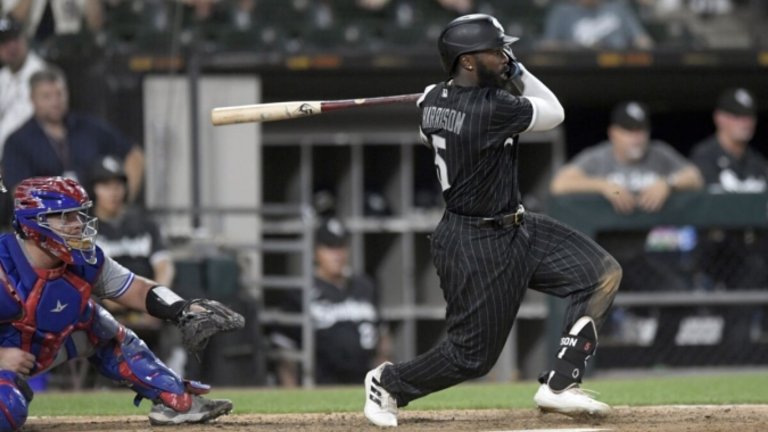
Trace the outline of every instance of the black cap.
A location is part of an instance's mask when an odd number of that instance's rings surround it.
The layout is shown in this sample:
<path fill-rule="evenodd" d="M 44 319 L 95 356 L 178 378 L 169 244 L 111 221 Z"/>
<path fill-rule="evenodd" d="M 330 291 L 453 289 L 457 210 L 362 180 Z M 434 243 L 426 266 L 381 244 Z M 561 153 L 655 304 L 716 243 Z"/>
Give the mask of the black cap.
<path fill-rule="evenodd" d="M 613 109 L 611 117 L 611 123 L 627 130 L 646 130 L 650 129 L 650 121 L 648 107 L 642 103 L 635 101 L 627 101 L 619 104 Z"/>
<path fill-rule="evenodd" d="M 321 223 L 315 233 L 315 242 L 317 246 L 321 246 L 333 248 L 338 248 L 346 246 L 349 238 L 349 233 L 341 222 L 335 218 L 330 218 L 321 222 Z"/>
<path fill-rule="evenodd" d="M 21 35 L 23 30 L 23 26 L 13 18 L 6 16 L 0 18 L 0 44 L 5 42 L 16 38 Z"/>
<path fill-rule="evenodd" d="M 743 88 L 731 88 L 724 91 L 720 96 L 718 100 L 717 109 L 736 115 L 743 116 L 755 116 L 756 112 L 755 102 L 754 98 L 750 92 Z"/>
<path fill-rule="evenodd" d="M 124 170 L 122 161 L 114 156 L 105 156 L 96 162 L 89 173 L 89 181 L 93 184 L 110 180 L 117 179 L 127 182 L 127 176 Z"/>

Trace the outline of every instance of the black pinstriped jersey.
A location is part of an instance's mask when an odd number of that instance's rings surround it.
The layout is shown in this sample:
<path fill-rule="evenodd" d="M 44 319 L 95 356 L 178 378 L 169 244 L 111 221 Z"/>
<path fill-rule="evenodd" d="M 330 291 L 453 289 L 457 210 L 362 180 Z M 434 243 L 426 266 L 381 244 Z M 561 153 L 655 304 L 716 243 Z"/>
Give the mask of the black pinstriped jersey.
<path fill-rule="evenodd" d="M 533 107 L 526 98 L 517 97 L 502 89 L 483 87 L 460 87 L 441 82 L 427 88 L 418 103 L 422 115 L 420 128 L 424 142 L 433 149 L 436 169 L 448 210 L 454 213 L 473 216 L 492 216 L 514 211 L 519 203 L 517 176 L 517 135 L 528 129 L 532 121 Z"/>

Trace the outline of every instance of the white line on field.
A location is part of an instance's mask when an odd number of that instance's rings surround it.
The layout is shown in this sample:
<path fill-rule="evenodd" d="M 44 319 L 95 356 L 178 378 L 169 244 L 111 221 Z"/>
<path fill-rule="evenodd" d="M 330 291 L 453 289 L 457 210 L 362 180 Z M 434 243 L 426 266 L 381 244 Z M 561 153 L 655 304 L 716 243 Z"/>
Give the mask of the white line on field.
<path fill-rule="evenodd" d="M 489 432 L 594 432 L 605 431 L 609 431 L 612 429 L 606 429 L 602 428 L 598 429 L 591 428 L 585 429 L 584 428 L 578 429 L 573 429 L 568 428 L 564 429 L 534 429 L 518 430 L 496 431 L 486 431 Z"/>

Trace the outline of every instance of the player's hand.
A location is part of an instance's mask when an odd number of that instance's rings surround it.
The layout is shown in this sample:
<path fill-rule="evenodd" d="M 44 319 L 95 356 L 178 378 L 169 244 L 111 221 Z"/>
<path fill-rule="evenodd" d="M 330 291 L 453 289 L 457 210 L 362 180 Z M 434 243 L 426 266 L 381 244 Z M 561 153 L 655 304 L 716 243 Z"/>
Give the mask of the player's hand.
<path fill-rule="evenodd" d="M 9 370 L 13 372 L 25 375 L 29 375 L 35 363 L 35 356 L 18 348 L 0 348 L 0 370 Z"/>
<path fill-rule="evenodd" d="M 620 214 L 628 214 L 633 212 L 637 204 L 635 197 L 629 190 L 618 184 L 611 182 L 606 182 L 601 193 L 612 205 L 615 211 Z"/>
<path fill-rule="evenodd" d="M 647 212 L 656 212 L 661 209 L 671 192 L 671 189 L 667 182 L 661 179 L 655 182 L 640 192 L 638 199 L 638 204 L 641 209 Z"/>

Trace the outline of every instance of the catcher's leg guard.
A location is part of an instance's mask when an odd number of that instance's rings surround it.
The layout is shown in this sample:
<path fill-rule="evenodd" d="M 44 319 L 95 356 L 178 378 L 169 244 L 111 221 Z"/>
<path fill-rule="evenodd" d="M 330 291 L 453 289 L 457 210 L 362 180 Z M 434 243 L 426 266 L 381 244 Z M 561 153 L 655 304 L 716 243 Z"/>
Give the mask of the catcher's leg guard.
<path fill-rule="evenodd" d="M 554 369 L 543 373 L 538 380 L 543 384 L 548 384 L 553 391 L 562 391 L 576 384 L 581 383 L 587 360 L 594 354 L 597 344 L 597 332 L 595 324 L 592 318 L 585 316 L 578 319 L 567 334 L 563 335 L 560 342 L 560 349 L 555 360 Z"/>
<path fill-rule="evenodd" d="M 32 401 L 33 393 L 24 379 L 14 372 L 6 371 L 0 371 L 0 432 L 13 432 L 19 430 L 24 424 L 27 418 L 28 412 L 28 404 Z"/>
<path fill-rule="evenodd" d="M 185 412 L 191 408 L 193 395 L 207 393 L 210 388 L 204 384 L 184 381 L 152 353 L 143 341 L 130 330 L 119 324 L 106 310 L 97 305 L 97 315 L 91 330 L 93 337 L 98 339 L 96 352 L 88 359 L 101 373 L 109 378 L 126 384 L 137 393 L 134 403 L 138 406 L 142 398 L 146 398 L 169 407 L 176 411 Z"/>

